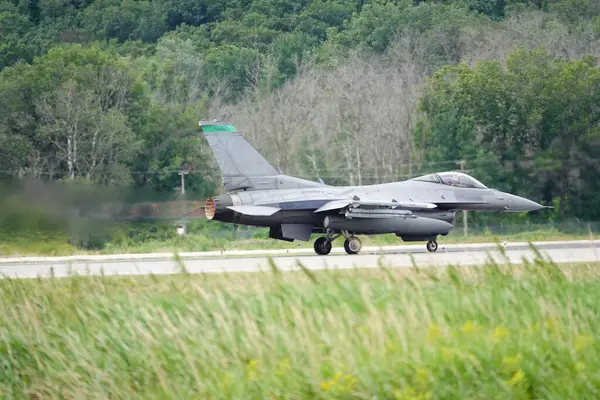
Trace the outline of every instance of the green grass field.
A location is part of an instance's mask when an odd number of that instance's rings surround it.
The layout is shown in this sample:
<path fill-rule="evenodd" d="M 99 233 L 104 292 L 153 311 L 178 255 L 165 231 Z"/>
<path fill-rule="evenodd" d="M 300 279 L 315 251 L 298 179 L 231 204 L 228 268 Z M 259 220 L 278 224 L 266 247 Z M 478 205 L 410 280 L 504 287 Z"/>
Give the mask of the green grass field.
<path fill-rule="evenodd" d="M 193 232 L 181 238 L 175 234 L 160 238 L 150 237 L 134 240 L 128 238 L 118 239 L 107 242 L 101 250 L 85 250 L 72 245 L 65 234 L 34 234 L 23 236 L 0 235 L 0 256 L 59 256 L 81 254 L 132 254 L 164 252 L 182 252 L 224 250 L 285 249 L 301 248 L 312 249 L 314 241 L 319 235 L 314 235 L 309 242 L 298 241 L 291 243 L 267 238 L 266 233 L 252 237 L 237 238 L 230 234 L 214 234 L 214 232 Z M 537 229 L 523 232 L 502 234 L 487 232 L 482 232 L 465 235 L 459 232 L 452 232 L 447 236 L 438 238 L 439 244 L 499 242 L 506 240 L 512 242 L 583 240 L 597 239 L 594 232 L 582 230 L 579 234 L 575 233 L 566 233 L 556 229 Z M 404 242 L 393 234 L 388 235 L 360 236 L 364 246 L 408 245 L 421 244 L 425 247 L 425 242 Z M 339 238 L 334 242 L 334 246 L 343 246 L 343 238 Z"/>
<path fill-rule="evenodd" d="M 266 238 L 256 238 L 232 240 L 228 238 L 219 238 L 202 235 L 192 235 L 183 238 L 177 237 L 166 241 L 152 240 L 133 245 L 129 244 L 122 245 L 111 244 L 99 252 L 105 254 L 165 252 L 180 251 L 241 250 L 268 249 L 284 249 L 301 248 L 312 249 L 315 239 L 321 235 L 313 235 L 308 242 L 296 241 L 292 243 Z M 438 236 L 438 244 L 477 243 L 492 243 L 506 240 L 514 242 L 549 241 L 574 240 L 595 240 L 595 235 L 589 233 L 571 234 L 564 233 L 557 230 L 536 230 L 532 231 L 502 235 L 487 233 L 465 235 L 458 233 L 451 233 L 446 237 Z M 404 242 L 393 234 L 385 235 L 359 235 L 364 246 L 414 245 L 419 244 L 424 247 L 426 242 Z M 343 246 L 344 238 L 340 237 L 334 242 L 334 246 Z"/>
<path fill-rule="evenodd" d="M 598 398 L 600 391 L 600 350 L 598 343 L 600 328 L 600 264 L 558 266 L 540 259 L 524 266 L 486 265 L 480 268 L 392 269 L 277 273 L 214 275 L 178 275 L 162 277 L 125 278 L 107 277 L 0 281 L 0 397 L 10 399 L 450 399 Z"/>

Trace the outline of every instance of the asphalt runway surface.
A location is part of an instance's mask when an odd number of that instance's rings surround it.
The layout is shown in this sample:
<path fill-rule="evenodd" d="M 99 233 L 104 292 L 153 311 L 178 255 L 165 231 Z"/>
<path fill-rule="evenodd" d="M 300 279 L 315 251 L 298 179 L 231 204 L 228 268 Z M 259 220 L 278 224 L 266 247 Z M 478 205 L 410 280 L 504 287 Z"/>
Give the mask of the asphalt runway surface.
<path fill-rule="evenodd" d="M 428 253 L 424 244 L 408 245 L 377 247 L 364 247 L 359 255 L 347 255 L 341 247 L 335 247 L 328 256 L 318 256 L 310 249 L 294 248 L 279 250 L 223 251 L 179 253 L 179 257 L 188 273 L 256 272 L 270 270 L 269 257 L 273 260 L 280 270 L 299 270 L 298 261 L 308 269 L 317 270 L 321 269 L 376 268 L 382 264 L 389 267 L 413 267 L 413 261 L 420 267 L 456 265 L 466 266 L 481 265 L 491 257 L 499 262 L 506 262 L 505 258 L 494 243 L 478 244 L 455 244 L 445 245 L 440 243 L 436 253 Z M 151 254 L 91 255 L 87 256 L 0 258 L 0 277 L 7 278 L 65 277 L 73 275 L 122 275 L 173 274 L 181 271 L 181 265 L 176 261 L 173 253 L 157 253 Z M 600 241 L 565 241 L 563 242 L 538 242 L 533 244 L 543 256 L 559 263 L 600 262 Z M 500 245 L 511 263 L 520 264 L 524 258 L 531 259 L 535 258 L 535 254 L 530 248 L 528 243 L 507 243 Z"/>

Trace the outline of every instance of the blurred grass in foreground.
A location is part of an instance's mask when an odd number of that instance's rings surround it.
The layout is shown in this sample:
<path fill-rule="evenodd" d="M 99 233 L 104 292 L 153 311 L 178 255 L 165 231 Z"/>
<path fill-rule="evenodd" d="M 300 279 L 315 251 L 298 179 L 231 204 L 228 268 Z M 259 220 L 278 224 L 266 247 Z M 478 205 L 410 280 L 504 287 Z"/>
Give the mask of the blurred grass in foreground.
<path fill-rule="evenodd" d="M 0 281 L 0 394 L 5 398 L 233 399 L 304 398 L 340 399 L 597 398 L 600 391 L 600 354 L 598 343 L 600 324 L 600 263 L 558 266 L 539 257 L 533 262 L 518 266 L 489 264 L 476 268 L 448 268 L 306 271 L 245 274 L 191 275 L 128 278 L 118 277 L 78 277 L 63 279 Z"/>

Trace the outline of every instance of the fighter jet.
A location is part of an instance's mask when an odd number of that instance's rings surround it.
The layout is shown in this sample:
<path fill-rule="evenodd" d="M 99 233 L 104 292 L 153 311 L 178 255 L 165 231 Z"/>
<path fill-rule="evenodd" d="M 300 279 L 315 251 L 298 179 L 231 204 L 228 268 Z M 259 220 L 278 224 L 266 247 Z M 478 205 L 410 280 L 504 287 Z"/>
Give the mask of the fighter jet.
<path fill-rule="evenodd" d="M 462 210 L 521 212 L 538 210 L 545 207 L 535 202 L 512 194 L 489 188 L 474 178 L 464 173 L 449 171 L 430 174 L 403 181 L 363 186 L 329 186 L 320 179 L 316 182 L 282 174 L 269 163 L 240 133 L 230 122 L 216 121 L 199 121 L 199 126 L 213 153 L 223 177 L 223 188 L 226 193 L 209 198 L 205 202 L 205 214 L 208 219 L 220 222 L 265 227 L 269 227 L 269 238 L 292 242 L 296 240 L 308 241 L 313 233 L 325 234 L 314 241 L 314 250 L 319 255 L 329 255 L 334 240 L 343 235 L 345 239 L 344 247 L 347 254 L 359 254 L 362 245 L 358 235 L 394 234 L 406 242 L 425 241 L 427 250 L 434 253 L 438 248 L 437 237 L 447 235 L 455 226 L 456 212 Z"/>

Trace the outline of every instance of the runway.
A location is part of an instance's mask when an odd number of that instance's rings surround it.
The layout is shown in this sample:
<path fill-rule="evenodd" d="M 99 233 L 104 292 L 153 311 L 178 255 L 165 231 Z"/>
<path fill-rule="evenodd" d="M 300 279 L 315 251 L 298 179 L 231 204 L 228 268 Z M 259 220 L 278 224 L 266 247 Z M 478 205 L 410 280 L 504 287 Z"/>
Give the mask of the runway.
<path fill-rule="evenodd" d="M 364 247 L 359 255 L 347 255 L 341 247 L 335 247 L 328 256 L 317 256 L 308 249 L 194 252 L 178 254 L 188 273 L 255 272 L 269 270 L 269 256 L 280 270 L 299 270 L 298 262 L 302 263 L 306 268 L 314 270 L 330 268 L 376 268 L 381 264 L 391 267 L 413 267 L 413 261 L 420 267 L 456 265 L 469 266 L 483 264 L 489 256 L 502 263 L 504 259 L 496 244 L 463 244 L 441 245 L 436 253 L 428 253 L 423 244 L 379 247 Z M 175 261 L 174 253 L 160 253 L 158 254 L 133 254 L 56 257 L 29 257 L 0 259 L 0 275 L 4 278 L 66 277 L 72 275 L 120 275 L 173 274 L 181 271 L 181 265 Z M 600 262 L 600 240 L 593 241 L 539 242 L 532 244 L 545 256 L 558 263 Z M 503 246 L 510 262 L 516 264 L 522 263 L 523 258 L 532 259 L 536 256 L 527 243 L 509 243 Z"/>

